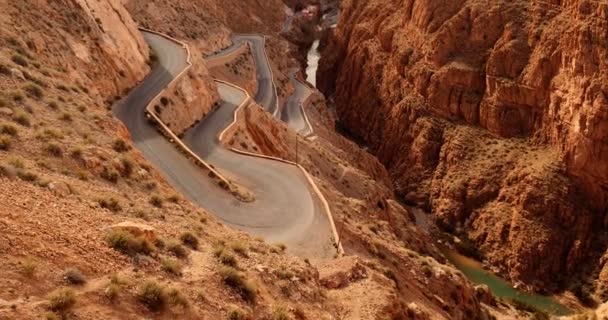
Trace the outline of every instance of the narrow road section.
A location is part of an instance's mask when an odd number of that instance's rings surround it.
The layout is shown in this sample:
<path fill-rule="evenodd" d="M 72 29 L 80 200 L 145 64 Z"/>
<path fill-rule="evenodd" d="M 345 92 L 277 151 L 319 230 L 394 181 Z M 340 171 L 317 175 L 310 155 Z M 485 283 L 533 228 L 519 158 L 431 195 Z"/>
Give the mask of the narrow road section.
<path fill-rule="evenodd" d="M 170 183 L 190 200 L 211 212 L 226 223 L 249 233 L 262 236 L 270 243 L 279 242 L 286 244 L 290 253 L 313 260 L 324 260 L 332 258 L 335 254 L 331 234 L 331 229 L 326 215 L 317 198 L 310 190 L 306 179 L 296 167 L 282 163 L 240 155 L 224 149 L 220 146 L 217 136 L 232 120 L 234 111 L 245 99 L 244 94 L 235 88 L 221 84 L 217 87 L 223 100 L 222 105 L 185 134 L 184 142 L 198 155 L 255 193 L 256 201 L 249 203 L 239 201 L 216 185 L 205 173 L 182 154 L 149 123 L 144 112 L 147 104 L 183 70 L 187 67 L 187 53 L 184 48 L 172 41 L 159 35 L 143 32 L 144 37 L 159 59 L 148 76 L 126 97 L 114 106 L 114 112 L 129 130 L 135 145 L 142 153 L 165 177 Z M 268 98 L 267 102 L 272 105 L 272 99 Z"/>

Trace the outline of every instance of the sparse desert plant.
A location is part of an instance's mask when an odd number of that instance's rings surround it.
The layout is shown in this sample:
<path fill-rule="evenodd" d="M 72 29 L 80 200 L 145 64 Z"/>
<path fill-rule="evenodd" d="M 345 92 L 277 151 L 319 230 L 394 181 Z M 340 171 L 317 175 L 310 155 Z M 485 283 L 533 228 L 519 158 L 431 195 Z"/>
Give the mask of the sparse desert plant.
<path fill-rule="evenodd" d="M 18 102 L 23 102 L 25 98 L 24 93 L 20 90 L 15 90 L 11 92 L 10 96 L 13 101 Z"/>
<path fill-rule="evenodd" d="M 230 244 L 231 248 L 234 252 L 235 252 L 243 256 L 248 256 L 248 251 L 247 247 L 245 243 L 241 241 L 236 241 Z"/>
<path fill-rule="evenodd" d="M 18 112 L 13 115 L 13 120 L 23 126 L 27 127 L 31 126 L 31 121 L 29 117 L 26 113 L 22 112 Z"/>
<path fill-rule="evenodd" d="M 251 283 L 241 274 L 235 269 L 231 267 L 222 267 L 219 272 L 220 276 L 223 278 L 224 283 L 236 290 L 241 296 L 245 300 L 250 302 L 254 302 L 257 296 L 256 290 L 255 286 Z"/>
<path fill-rule="evenodd" d="M 139 301 L 152 311 L 158 311 L 164 309 L 168 301 L 168 297 L 164 287 L 153 281 L 146 281 L 139 289 L 137 293 L 137 297 Z"/>
<path fill-rule="evenodd" d="M 278 253 L 285 252 L 286 250 L 286 245 L 282 243 L 276 243 L 278 244 L 274 244 L 273 248 L 270 250 L 274 253 Z M 276 247 L 276 250 L 272 250 L 275 249 Z"/>
<path fill-rule="evenodd" d="M 170 241 L 167 245 L 166 247 L 168 251 L 177 257 L 183 259 L 188 257 L 188 252 L 179 242 L 175 241 Z"/>
<path fill-rule="evenodd" d="M 126 157 L 122 157 L 120 160 L 122 165 L 121 170 L 121 175 L 126 178 L 129 178 L 133 174 L 135 166 L 134 162 L 130 159 Z"/>
<path fill-rule="evenodd" d="M 19 169 L 21 170 L 17 170 L 16 175 L 22 180 L 28 182 L 33 182 L 38 180 L 38 175 L 35 173 Z"/>
<path fill-rule="evenodd" d="M 79 147 L 76 147 L 70 151 L 70 156 L 75 159 L 81 159 L 83 154 L 83 150 Z"/>
<path fill-rule="evenodd" d="M 85 277 L 79 269 L 75 268 L 70 268 L 64 272 L 63 277 L 64 281 L 72 285 L 82 285 L 86 283 L 86 279 Z"/>
<path fill-rule="evenodd" d="M 183 265 L 179 261 L 172 259 L 163 259 L 161 262 L 161 267 L 163 271 L 167 272 L 176 276 L 181 276 L 182 274 Z"/>
<path fill-rule="evenodd" d="M 71 114 L 66 112 L 61 115 L 60 120 L 67 122 L 72 122 L 73 120 L 72 116 Z"/>
<path fill-rule="evenodd" d="M 235 308 L 235 309 L 230 310 L 227 315 L 227 319 L 230 320 L 245 320 L 246 318 L 246 316 L 244 312 L 239 309 Z"/>
<path fill-rule="evenodd" d="M 275 273 L 280 279 L 290 279 L 295 275 L 290 271 L 284 266 L 282 266 L 282 267 L 276 270 Z"/>
<path fill-rule="evenodd" d="M 122 210 L 122 206 L 120 205 L 119 201 L 112 197 L 108 197 L 110 198 L 99 199 L 98 202 L 101 208 L 107 209 L 115 213 L 120 211 Z"/>
<path fill-rule="evenodd" d="M 236 258 L 233 254 L 229 253 L 231 252 L 223 251 L 219 256 L 218 258 L 221 263 L 232 267 L 236 267 L 238 263 Z"/>
<path fill-rule="evenodd" d="M 117 183 L 120 176 L 120 175 L 117 170 L 112 167 L 106 166 L 105 165 L 101 173 L 101 177 L 106 180 L 113 183 Z"/>
<path fill-rule="evenodd" d="M 172 288 L 170 289 L 169 289 L 167 293 L 168 301 L 171 305 L 176 306 L 178 306 L 184 309 L 188 309 L 190 305 L 188 300 L 178 289 Z"/>
<path fill-rule="evenodd" d="M 0 124 L 0 134 L 4 134 L 12 136 L 16 136 L 18 133 L 18 129 L 15 125 L 8 123 L 4 123 Z"/>
<path fill-rule="evenodd" d="M 273 309 L 272 315 L 272 319 L 275 320 L 289 320 L 290 318 L 288 312 L 286 308 L 282 306 L 278 306 Z"/>
<path fill-rule="evenodd" d="M 152 195 L 149 201 L 149 203 L 155 207 L 160 208 L 164 207 L 163 206 L 163 200 L 160 196 L 156 195 Z"/>
<path fill-rule="evenodd" d="M 28 96 L 35 99 L 42 99 L 44 96 L 44 90 L 38 85 L 32 82 L 26 84 L 23 88 Z"/>
<path fill-rule="evenodd" d="M 70 310 L 76 303 L 76 296 L 73 290 L 69 288 L 61 288 L 51 293 L 49 297 L 48 306 L 51 311 L 63 314 Z"/>
<path fill-rule="evenodd" d="M 0 150 L 2 150 L 7 151 L 11 149 L 12 143 L 12 137 L 8 135 L 4 134 L 0 134 Z"/>
<path fill-rule="evenodd" d="M 115 151 L 121 153 L 126 152 L 130 150 L 130 147 L 127 142 L 122 139 L 119 138 L 113 141 L 112 147 Z"/>
<path fill-rule="evenodd" d="M 34 259 L 28 258 L 21 263 L 21 270 L 22 274 L 29 278 L 35 277 L 34 276 L 38 267 L 38 263 L 33 260 Z"/>
<path fill-rule="evenodd" d="M 137 254 L 143 254 L 148 255 L 152 253 L 155 249 L 153 244 L 147 239 L 143 237 L 136 237 L 132 234 L 126 231 L 122 230 L 111 230 L 106 237 L 106 241 L 110 247 L 118 251 L 131 256 Z"/>
<path fill-rule="evenodd" d="M 50 155 L 58 158 L 63 157 L 63 149 L 58 144 L 54 143 L 48 143 L 45 148 L 45 151 Z"/>
<path fill-rule="evenodd" d="M 57 101 L 53 100 L 47 102 L 47 106 L 52 109 L 55 110 L 59 109 L 59 103 Z"/>
<path fill-rule="evenodd" d="M 2 64 L 0 64 L 0 74 L 5 75 L 9 75 L 11 74 L 11 70 L 6 65 Z"/>
<path fill-rule="evenodd" d="M 122 287 L 120 285 L 113 283 L 109 283 L 104 290 L 104 295 L 111 301 L 116 301 L 122 291 Z"/>
<path fill-rule="evenodd" d="M 23 56 L 19 54 L 14 54 L 13 56 L 12 54 L 11 60 L 16 64 L 20 66 L 27 67 L 29 66 L 29 64 L 26 58 Z"/>
<path fill-rule="evenodd" d="M 185 232 L 180 235 L 180 239 L 184 245 L 188 246 L 189 247 L 194 250 L 198 250 L 199 241 L 197 237 L 193 234 L 190 232 Z"/>
<path fill-rule="evenodd" d="M 167 202 L 168 201 L 172 203 L 179 203 L 180 199 L 181 199 L 179 195 L 175 194 L 167 198 Z"/>

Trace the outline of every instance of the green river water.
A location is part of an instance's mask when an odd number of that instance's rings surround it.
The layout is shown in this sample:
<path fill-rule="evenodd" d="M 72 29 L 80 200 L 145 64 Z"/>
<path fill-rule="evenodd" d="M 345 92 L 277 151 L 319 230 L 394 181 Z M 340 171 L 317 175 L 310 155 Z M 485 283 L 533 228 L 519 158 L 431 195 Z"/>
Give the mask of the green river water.
<path fill-rule="evenodd" d="M 483 284 L 487 285 L 495 296 L 500 298 L 522 302 L 553 315 L 567 315 L 571 313 L 569 309 L 558 302 L 553 297 L 534 294 L 530 294 L 513 288 L 508 282 L 493 274 L 485 270 L 479 262 L 464 256 L 452 250 L 444 253 L 447 259 L 453 264 L 470 280 L 476 284 Z"/>

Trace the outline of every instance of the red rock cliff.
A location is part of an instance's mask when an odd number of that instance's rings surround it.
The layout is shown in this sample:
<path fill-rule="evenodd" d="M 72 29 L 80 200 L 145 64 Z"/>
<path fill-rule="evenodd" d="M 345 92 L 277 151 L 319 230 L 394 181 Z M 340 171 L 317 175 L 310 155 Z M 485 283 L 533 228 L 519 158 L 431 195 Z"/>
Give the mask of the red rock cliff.
<path fill-rule="evenodd" d="M 488 259 L 512 278 L 530 283 L 556 283 L 562 275 L 574 272 L 578 263 L 587 258 L 594 228 L 603 229 L 608 190 L 608 3 L 600 1 L 512 1 L 456 0 L 452 1 L 420 0 L 343 0 L 339 26 L 328 38 L 319 70 L 319 85 L 326 94 L 334 96 L 341 121 L 347 130 L 364 139 L 388 167 L 400 192 L 410 201 L 425 205 L 442 221 L 466 233 L 478 244 Z"/>

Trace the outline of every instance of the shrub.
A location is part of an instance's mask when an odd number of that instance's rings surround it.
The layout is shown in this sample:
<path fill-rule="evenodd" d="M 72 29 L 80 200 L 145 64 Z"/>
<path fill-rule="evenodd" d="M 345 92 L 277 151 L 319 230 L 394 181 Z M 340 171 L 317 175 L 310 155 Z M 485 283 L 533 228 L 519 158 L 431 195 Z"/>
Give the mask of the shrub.
<path fill-rule="evenodd" d="M 52 101 L 47 102 L 47 106 L 54 110 L 55 110 L 59 109 L 59 105 L 57 101 L 52 100 Z"/>
<path fill-rule="evenodd" d="M 108 284 L 108 285 L 104 291 L 104 295 L 111 301 L 115 301 L 118 297 L 120 294 L 120 293 L 122 290 L 121 286 L 113 283 Z"/>
<path fill-rule="evenodd" d="M 72 116 L 70 115 L 72 114 L 65 112 L 67 113 L 63 113 L 59 119 L 66 122 L 72 122 L 73 120 Z"/>
<path fill-rule="evenodd" d="M 70 310 L 76 303 L 76 296 L 73 290 L 68 288 L 62 288 L 52 293 L 49 297 L 49 310 L 60 313 L 64 313 Z"/>
<path fill-rule="evenodd" d="M 14 54 L 11 58 L 12 61 L 18 65 L 25 67 L 28 67 L 29 65 L 29 64 L 26 58 L 21 55 L 17 54 Z"/>
<path fill-rule="evenodd" d="M 0 134 L 0 150 L 9 151 L 12 145 L 12 140 L 11 136 L 4 134 Z"/>
<path fill-rule="evenodd" d="M 54 157 L 59 157 L 57 158 L 63 157 L 63 149 L 58 144 L 54 143 L 49 143 L 45 148 L 46 152 L 50 155 Z"/>
<path fill-rule="evenodd" d="M 134 172 L 134 168 L 135 166 L 132 160 L 131 160 L 128 158 L 124 157 L 120 159 L 122 166 L 121 175 L 126 178 L 129 178 L 132 174 Z"/>
<path fill-rule="evenodd" d="M 98 202 L 102 208 L 107 209 L 113 212 L 119 212 L 123 209 L 122 208 L 119 202 L 119 201 L 114 198 L 110 197 L 111 198 L 104 199 L 100 199 Z"/>
<path fill-rule="evenodd" d="M 17 170 L 16 174 L 21 180 L 29 182 L 33 182 L 37 180 L 38 180 L 38 175 L 34 173 L 28 171 L 22 170 Z"/>
<path fill-rule="evenodd" d="M 154 195 L 150 198 L 149 203 L 155 207 L 160 208 L 162 208 L 163 204 L 163 200 L 160 196 L 156 195 Z"/>
<path fill-rule="evenodd" d="M 182 274 L 183 265 L 178 261 L 173 259 L 163 259 L 161 262 L 161 266 L 162 270 L 169 273 L 177 276 L 181 276 Z"/>
<path fill-rule="evenodd" d="M 18 102 L 23 102 L 25 98 L 25 97 L 22 91 L 18 90 L 16 90 L 11 92 L 10 97 L 11 97 L 13 101 Z"/>
<path fill-rule="evenodd" d="M 228 320 L 245 320 L 246 318 L 246 314 L 245 316 L 244 312 L 239 309 L 233 309 L 229 311 L 227 317 Z"/>
<path fill-rule="evenodd" d="M 77 147 L 70 152 L 70 156 L 75 159 L 81 159 L 83 154 L 83 150 L 81 148 Z"/>
<path fill-rule="evenodd" d="M 254 302 L 256 298 L 256 291 L 255 286 L 245 279 L 238 271 L 231 267 L 224 267 L 218 271 L 224 282 L 224 283 L 236 290 L 240 294 L 243 299 L 250 302 Z"/>
<path fill-rule="evenodd" d="M 138 300 L 142 303 L 149 309 L 152 311 L 158 311 L 164 309 L 167 303 L 168 298 L 167 294 L 162 286 L 155 282 L 151 281 L 146 281 L 139 289 L 137 295 Z"/>
<path fill-rule="evenodd" d="M 167 250 L 175 256 L 183 259 L 188 257 L 188 253 L 186 249 L 179 243 L 175 241 L 170 241 L 167 245 Z"/>
<path fill-rule="evenodd" d="M 285 280 L 286 279 L 291 279 L 294 275 L 291 271 L 287 270 L 286 267 L 283 266 L 274 272 L 280 278 Z"/>
<path fill-rule="evenodd" d="M 180 199 L 180 196 L 176 194 L 173 195 L 167 198 L 168 201 L 172 203 L 177 203 L 175 204 L 179 203 Z"/>
<path fill-rule="evenodd" d="M 233 242 L 231 245 L 232 250 L 237 253 L 241 255 L 246 256 L 248 255 L 248 250 L 246 244 L 240 241 L 236 241 L 238 242 Z"/>
<path fill-rule="evenodd" d="M 4 134 L 8 135 L 15 136 L 18 134 L 18 128 L 15 126 L 11 124 L 7 123 L 2 123 L 4 124 L 0 124 L 0 134 Z"/>
<path fill-rule="evenodd" d="M 11 70 L 6 65 L 2 64 L 0 64 L 0 74 L 7 75 L 11 75 Z"/>
<path fill-rule="evenodd" d="M 185 232 L 181 234 L 180 239 L 184 245 L 188 246 L 189 247 L 194 250 L 198 249 L 199 241 L 197 237 L 190 232 Z"/>
<path fill-rule="evenodd" d="M 13 116 L 13 120 L 23 126 L 27 127 L 31 126 L 31 122 L 29 116 L 26 114 L 22 112 L 18 112 Z"/>
<path fill-rule="evenodd" d="M 170 304 L 175 306 L 179 306 L 185 309 L 189 308 L 189 302 L 187 299 L 181 292 L 174 288 L 171 288 L 167 293 L 168 300 Z"/>
<path fill-rule="evenodd" d="M 65 280 L 68 284 L 75 285 L 82 285 L 86 283 L 86 279 L 83 274 L 79 270 L 75 268 L 71 268 L 66 271 L 63 276 L 64 282 Z"/>
<path fill-rule="evenodd" d="M 282 243 L 278 243 L 274 245 L 280 252 L 285 252 L 286 250 L 286 245 Z"/>
<path fill-rule="evenodd" d="M 113 141 L 112 147 L 115 151 L 121 153 L 126 152 L 130 150 L 130 146 L 122 139 L 119 138 Z"/>
<path fill-rule="evenodd" d="M 114 168 L 106 166 L 105 165 L 101 173 L 101 177 L 106 180 L 113 183 L 117 183 L 118 180 L 120 175 Z"/>
<path fill-rule="evenodd" d="M 290 316 L 289 318 L 288 312 L 286 308 L 282 306 L 281 306 L 274 308 L 274 309 L 272 313 L 272 319 L 275 320 L 289 320 Z"/>
<path fill-rule="evenodd" d="M 38 85 L 34 83 L 30 82 L 31 83 L 26 84 L 23 88 L 28 96 L 29 96 L 36 99 L 40 99 L 44 97 L 44 92 L 42 88 Z"/>
<path fill-rule="evenodd" d="M 106 237 L 106 241 L 110 247 L 118 251 L 128 255 L 132 256 L 136 254 L 143 254 L 148 255 L 152 253 L 155 249 L 152 243 L 147 239 L 143 237 L 136 237 L 130 233 L 126 231 L 122 230 L 112 230 Z"/>
<path fill-rule="evenodd" d="M 31 278 L 34 276 L 37 269 L 38 265 L 35 261 L 29 258 L 25 260 L 24 260 L 21 265 L 21 270 L 23 274 L 24 275 L 29 278 Z"/>
<path fill-rule="evenodd" d="M 234 267 L 238 266 L 237 265 L 237 260 L 235 256 L 228 252 L 224 251 L 218 256 L 219 260 L 222 264 Z"/>

